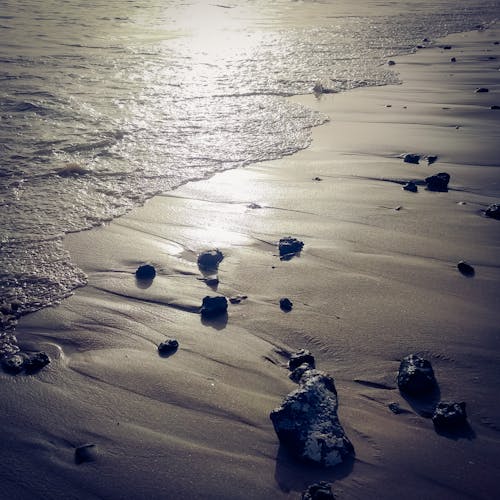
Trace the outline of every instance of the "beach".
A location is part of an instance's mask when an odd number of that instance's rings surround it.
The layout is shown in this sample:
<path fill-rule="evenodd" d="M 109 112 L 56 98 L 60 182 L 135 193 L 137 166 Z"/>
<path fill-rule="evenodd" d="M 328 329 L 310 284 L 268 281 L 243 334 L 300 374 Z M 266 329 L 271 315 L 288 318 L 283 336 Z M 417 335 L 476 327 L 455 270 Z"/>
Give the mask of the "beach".
<path fill-rule="evenodd" d="M 34 375 L 0 374 L 2 386 L 0 423 L 7 432 L 1 449 L 3 498 L 96 498 L 263 499 L 298 498 L 310 483 L 328 480 L 337 499 L 389 499 L 496 498 L 500 442 L 499 370 L 500 317 L 498 313 L 500 222 L 484 216 L 484 209 L 500 200 L 498 133 L 500 94 L 500 28 L 494 27 L 451 35 L 394 60 L 402 85 L 359 88 L 348 92 L 300 96 L 290 99 L 329 116 L 329 122 L 314 129 L 310 147 L 293 155 L 223 172 L 158 195 L 120 218 L 92 230 L 67 235 L 64 242 L 73 262 L 88 275 L 88 284 L 60 304 L 21 318 L 16 334 L 21 349 L 48 352 L 52 363 Z M 287 356 L 303 347 L 314 353 L 317 367 L 333 376 L 338 393 L 340 420 L 356 451 L 353 461 L 327 470 L 295 459 L 280 445 L 268 415 L 296 385 L 288 377 Z M 470 433 L 460 435 L 437 433 L 426 409 L 414 405 L 397 389 L 396 376 L 401 358 L 414 352 L 431 361 L 439 386 L 440 400 L 466 401 Z M 217 247 L 223 254 L 216 285 L 207 283 L 196 262 L 199 252 Z M 232 297 L 226 316 L 206 321 L 198 312 L 205 295 Z M 289 235 L 304 242 L 303 251 L 289 260 L 279 260 L 278 240 Z M 424 178 L 446 171 L 451 177 L 447 193 L 426 190 Z M 148 286 L 140 286 L 133 273 L 143 263 L 153 264 L 158 274 Z M 159 356 L 157 346 L 169 337 L 179 340 L 179 349 L 170 357 Z M 75 448 L 92 443 L 92 460 L 75 464 Z M 464 276 L 456 267 L 462 259 L 474 267 L 474 276 Z M 283 312 L 278 301 L 285 296 L 293 302 L 292 311 Z M 418 165 L 402 161 L 406 153 L 421 155 Z M 414 179 L 419 192 L 404 191 L 403 184 Z M 397 402 L 400 414 L 390 411 L 388 404 Z"/>

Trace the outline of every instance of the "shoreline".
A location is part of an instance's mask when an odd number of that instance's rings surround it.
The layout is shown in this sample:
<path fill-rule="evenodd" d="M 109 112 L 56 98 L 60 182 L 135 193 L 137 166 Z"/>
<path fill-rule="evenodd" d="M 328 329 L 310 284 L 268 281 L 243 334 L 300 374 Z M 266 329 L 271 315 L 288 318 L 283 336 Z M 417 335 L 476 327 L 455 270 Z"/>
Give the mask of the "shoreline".
<path fill-rule="evenodd" d="M 496 26 L 484 31 L 454 34 L 417 53 L 393 58 L 404 82 L 400 85 L 363 88 L 341 93 L 291 98 L 329 115 L 331 121 L 312 130 L 313 144 L 295 155 L 220 173 L 206 180 L 191 182 L 155 198 L 104 227 L 65 236 L 72 259 L 89 275 L 89 284 L 59 305 L 22 318 L 17 329 L 20 345 L 46 349 L 54 361 L 34 377 L 2 375 L 4 386 L 18 390 L 3 401 L 2 425 L 12 428 L 1 456 L 6 464 L 7 493 L 49 488 L 53 498 L 115 498 L 118 490 L 148 499 L 171 493 L 180 498 L 296 498 L 312 481 L 330 480 L 337 498 L 397 498 L 425 491 L 427 498 L 494 498 L 500 423 L 498 361 L 498 314 L 494 303 L 500 284 L 498 222 L 481 216 L 479 211 L 500 198 L 495 127 L 500 116 L 488 106 L 500 104 L 498 63 L 500 29 Z M 286 358 L 280 354 L 304 347 L 313 351 L 319 368 L 333 374 L 339 394 L 341 421 L 357 452 L 353 466 L 323 471 L 294 462 L 279 446 L 268 415 L 295 386 L 287 377 Z M 396 389 L 394 378 L 400 359 L 411 351 L 427 356 L 436 371 L 442 399 L 465 399 L 474 437 L 451 439 L 441 436 Z M 203 323 L 197 312 L 204 294 L 249 297 L 230 305 L 227 321 Z M 203 281 L 195 262 L 198 252 L 219 247 L 224 253 L 216 292 Z M 404 192 L 399 183 L 444 171 L 452 174 L 448 193 Z M 280 262 L 275 243 L 289 234 L 306 243 L 300 257 Z M 153 263 L 159 272 L 150 288 L 138 288 L 132 275 L 143 262 Z M 75 446 L 96 443 L 97 461 L 77 466 L 71 461 Z M 165 360 L 157 355 L 156 346 L 168 336 L 180 341 L 179 352 Z M 410 165 L 401 160 L 404 153 L 439 156 L 435 164 Z M 465 259 L 477 269 L 474 278 L 462 277 L 454 266 Z M 285 295 L 295 304 L 291 313 L 282 313 L 277 302 Z M 386 406 L 396 401 L 405 412 L 394 416 Z M 489 93 L 475 94 L 475 87 L 491 87 Z M 438 48 L 446 41 L 452 50 Z"/>

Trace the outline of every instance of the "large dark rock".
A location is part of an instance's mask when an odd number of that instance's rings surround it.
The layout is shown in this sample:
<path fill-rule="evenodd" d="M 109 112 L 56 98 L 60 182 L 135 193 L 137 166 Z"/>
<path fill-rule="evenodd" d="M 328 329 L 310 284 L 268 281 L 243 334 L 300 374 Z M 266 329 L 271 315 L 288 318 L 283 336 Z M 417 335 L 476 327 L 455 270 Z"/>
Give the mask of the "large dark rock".
<path fill-rule="evenodd" d="M 172 354 L 177 350 L 179 346 L 179 342 L 175 339 L 167 339 L 167 340 L 159 344 L 158 349 L 158 351 L 161 355 L 166 356 Z"/>
<path fill-rule="evenodd" d="M 156 271 L 153 265 L 146 264 L 142 265 L 137 269 L 135 274 L 137 279 L 142 280 L 150 280 L 154 279 L 156 275 Z"/>
<path fill-rule="evenodd" d="M 450 175 L 446 172 L 442 172 L 432 176 L 426 177 L 425 181 L 427 184 L 427 189 L 431 191 L 435 191 L 444 192 L 448 191 L 448 184 L 450 179 Z"/>
<path fill-rule="evenodd" d="M 202 317 L 211 318 L 227 313 L 228 303 L 226 297 L 222 296 L 216 296 L 214 297 L 206 296 L 203 298 L 202 305 L 201 310 L 200 310 Z"/>
<path fill-rule="evenodd" d="M 309 350 L 305 349 L 301 349 L 295 353 L 291 355 L 288 363 L 288 367 L 290 371 L 294 370 L 304 363 L 308 364 L 311 368 L 315 368 L 315 359 Z"/>
<path fill-rule="evenodd" d="M 436 428 L 453 430 L 459 427 L 467 425 L 466 406 L 465 402 L 456 402 L 441 401 L 437 405 L 433 415 L 432 420 Z"/>
<path fill-rule="evenodd" d="M 292 310 L 293 306 L 293 304 L 289 299 L 285 297 L 280 299 L 280 307 L 284 312 L 288 312 Z"/>
<path fill-rule="evenodd" d="M 219 264 L 223 259 L 224 257 L 221 251 L 217 249 L 212 249 L 214 250 L 209 250 L 202 253 L 198 255 L 197 261 L 198 265 L 201 269 L 208 270 L 217 270 Z"/>
<path fill-rule="evenodd" d="M 44 352 L 38 352 L 26 358 L 24 365 L 25 370 L 28 374 L 37 372 L 43 368 L 50 363 L 50 357 Z"/>
<path fill-rule="evenodd" d="M 279 240 L 279 244 L 278 245 L 279 249 L 279 253 L 282 260 L 287 260 L 291 258 L 302 251 L 304 244 L 303 242 L 291 237 L 286 237 Z"/>
<path fill-rule="evenodd" d="M 298 458 L 316 463 L 326 467 L 333 467 L 354 455 L 354 448 L 345 434 L 337 416 L 338 402 L 334 381 L 330 376 L 323 372 L 315 370 L 310 370 L 301 377 L 300 387 L 286 396 L 280 407 L 273 410 L 270 415 L 276 433 L 282 445 Z"/>
<path fill-rule="evenodd" d="M 310 485 L 302 494 L 302 500 L 334 500 L 335 498 L 331 488 L 331 484 L 324 481 Z"/>
<path fill-rule="evenodd" d="M 409 153 L 404 156 L 404 162 L 407 163 L 415 164 L 419 164 L 420 156 L 421 155 L 410 153 Z"/>
<path fill-rule="evenodd" d="M 498 220 L 500 220 L 500 205 L 496 204 L 490 204 L 492 205 L 488 206 L 484 213 L 485 216 Z"/>
<path fill-rule="evenodd" d="M 415 354 L 410 354 L 401 361 L 397 377 L 397 383 L 400 390 L 405 393 L 417 396 L 424 395 L 432 391 L 437 385 L 432 367 L 429 361 L 426 360 Z"/>

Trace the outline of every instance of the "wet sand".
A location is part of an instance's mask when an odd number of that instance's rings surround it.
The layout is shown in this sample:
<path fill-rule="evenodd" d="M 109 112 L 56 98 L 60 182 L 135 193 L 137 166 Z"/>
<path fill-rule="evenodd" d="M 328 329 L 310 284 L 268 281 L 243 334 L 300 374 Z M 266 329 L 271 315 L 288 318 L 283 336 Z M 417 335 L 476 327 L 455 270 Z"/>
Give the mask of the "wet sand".
<path fill-rule="evenodd" d="M 494 28 L 451 36 L 411 55 L 394 59 L 403 84 L 318 96 L 302 96 L 293 99 L 329 115 L 331 122 L 314 130 L 312 146 L 296 155 L 216 175 L 162 195 L 104 227 L 67 236 L 66 243 L 73 260 L 88 274 L 89 284 L 60 305 L 23 318 L 16 333 L 21 347 L 46 350 L 53 362 L 35 376 L 2 374 L 1 423 L 3 431 L 1 487 L 5 498 L 95 498 L 264 499 L 297 498 L 310 482 L 330 480 L 337 499 L 495 498 L 500 467 L 499 343 L 500 222 L 481 215 L 487 206 L 500 200 L 498 133 L 500 93 L 500 28 Z M 335 377 L 341 421 L 357 452 L 353 462 L 327 471 L 295 461 L 279 444 L 268 415 L 295 386 L 288 378 L 286 353 L 307 347 L 316 357 L 317 366 Z M 436 399 L 420 404 L 401 395 L 394 381 L 400 359 L 415 352 L 432 362 L 440 389 Z M 465 401 L 471 430 L 460 434 L 438 434 L 427 414 L 438 399 Z M 208 287 L 196 263 L 198 252 L 218 247 L 224 254 L 217 287 Z M 205 294 L 242 298 L 229 306 L 227 316 L 214 321 L 201 320 L 198 310 Z M 287 235 L 304 241 L 302 254 L 287 261 L 280 261 L 276 242 Z M 422 180 L 441 171 L 451 175 L 449 192 L 428 192 Z M 151 262 L 159 273 L 149 286 L 140 286 L 133 275 L 138 265 Z M 167 338 L 176 338 L 181 346 L 168 358 L 158 356 L 157 345 Z M 93 443 L 93 462 L 74 463 L 75 447 Z M 455 265 L 463 259 L 476 268 L 473 278 L 462 275 Z M 411 152 L 423 156 L 418 165 L 403 162 L 402 155 Z M 402 190 L 403 182 L 417 180 L 417 194 Z M 287 314 L 278 307 L 281 296 L 294 302 Z M 403 411 L 396 415 L 387 406 L 395 401 Z M 431 154 L 439 157 L 430 166 L 425 158 Z M 475 93 L 477 87 L 488 87 L 490 92 Z"/>

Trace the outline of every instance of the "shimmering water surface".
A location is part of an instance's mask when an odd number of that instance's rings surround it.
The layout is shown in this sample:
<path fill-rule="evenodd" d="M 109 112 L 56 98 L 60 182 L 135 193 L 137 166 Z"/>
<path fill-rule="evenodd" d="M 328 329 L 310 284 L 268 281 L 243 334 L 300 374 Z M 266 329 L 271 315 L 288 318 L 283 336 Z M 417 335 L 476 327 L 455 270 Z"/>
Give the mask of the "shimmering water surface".
<path fill-rule="evenodd" d="M 291 154 L 309 145 L 310 130 L 327 118 L 288 101 L 286 96 L 311 92 L 316 82 L 335 90 L 397 82 L 396 75 L 387 69 L 387 57 L 413 50 L 425 38 L 433 39 L 455 31 L 463 31 L 492 22 L 499 13 L 499 0 L 473 1 L 426 0 L 390 1 L 359 0 L 325 1 L 258 0 L 221 2 L 150 0 L 0 0 L 0 268 L 0 321 L 7 330 L 17 315 L 57 302 L 86 280 L 64 251 L 61 240 L 65 232 L 82 230 L 116 217 L 155 194 L 222 170 Z"/>

